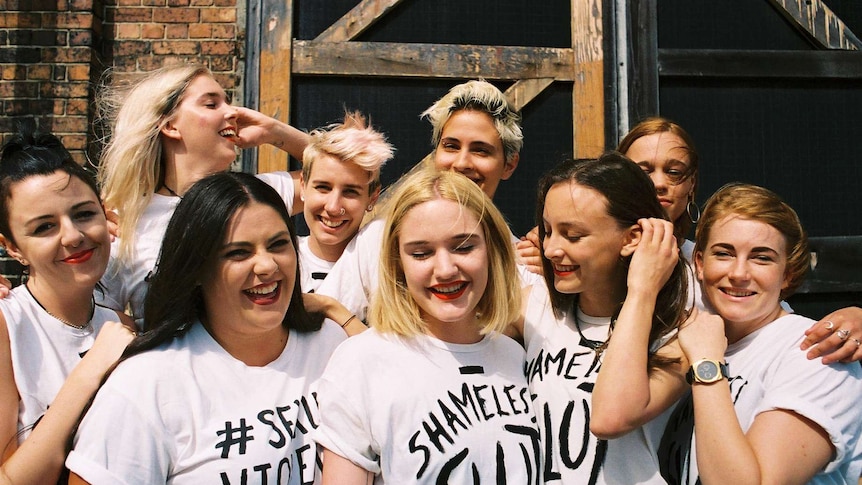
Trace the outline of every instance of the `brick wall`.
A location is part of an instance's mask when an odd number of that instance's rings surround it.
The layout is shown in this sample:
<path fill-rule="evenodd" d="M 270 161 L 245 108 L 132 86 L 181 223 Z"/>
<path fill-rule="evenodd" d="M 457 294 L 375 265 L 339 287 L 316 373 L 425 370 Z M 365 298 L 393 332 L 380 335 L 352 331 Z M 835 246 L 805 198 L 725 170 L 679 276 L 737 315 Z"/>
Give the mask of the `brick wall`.
<path fill-rule="evenodd" d="M 236 0 L 0 0 L 0 138 L 5 141 L 14 130 L 19 118 L 38 117 L 40 126 L 57 134 L 79 162 L 97 159 L 99 148 L 92 124 L 94 116 L 93 101 L 97 87 L 102 80 L 121 82 L 164 65 L 193 61 L 205 64 L 214 72 L 218 80 L 235 98 L 241 94 L 241 63 L 244 41 L 244 28 Z M 17 282 L 20 276 L 20 266 L 0 251 L 0 273 Z M 111 74 L 109 78 L 102 77 L 107 69 Z"/>

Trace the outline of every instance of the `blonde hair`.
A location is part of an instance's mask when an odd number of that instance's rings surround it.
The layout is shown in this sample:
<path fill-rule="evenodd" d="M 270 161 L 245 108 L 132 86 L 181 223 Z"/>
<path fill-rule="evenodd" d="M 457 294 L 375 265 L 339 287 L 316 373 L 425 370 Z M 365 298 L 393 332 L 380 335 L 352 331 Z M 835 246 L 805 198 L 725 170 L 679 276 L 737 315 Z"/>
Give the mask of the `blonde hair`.
<path fill-rule="evenodd" d="M 408 290 L 399 251 L 399 237 L 404 218 L 411 209 L 425 202 L 440 199 L 453 201 L 476 216 L 484 236 L 487 249 L 488 284 L 475 309 L 481 333 L 500 332 L 519 317 L 521 302 L 520 282 L 515 264 L 515 255 L 508 227 L 501 213 L 477 185 L 464 176 L 455 172 L 443 172 L 432 169 L 423 169 L 410 174 L 393 194 L 388 204 L 387 219 L 380 256 L 380 271 L 379 286 L 369 311 L 369 323 L 382 332 L 391 332 L 404 336 L 411 336 L 427 333 L 427 326 L 420 316 L 420 309 Z"/>
<path fill-rule="evenodd" d="M 724 217 L 732 215 L 766 224 L 776 229 L 785 239 L 787 255 L 785 273 L 788 285 L 779 293 L 782 299 L 789 297 L 800 286 L 809 267 L 810 257 L 806 233 L 796 212 L 775 193 L 765 188 L 748 184 L 730 183 L 717 190 L 707 201 L 696 231 L 696 252 L 705 251 L 712 226 Z"/>
<path fill-rule="evenodd" d="M 491 84 L 483 80 L 473 80 L 453 87 L 442 97 L 422 113 L 419 117 L 427 117 L 433 126 L 432 139 L 432 144 L 435 148 L 441 140 L 443 127 L 454 112 L 462 110 L 472 110 L 486 113 L 492 118 L 502 144 L 506 163 L 511 163 L 521 150 L 523 143 L 523 136 L 520 124 L 520 115 L 514 108 L 502 92 Z"/>
<path fill-rule="evenodd" d="M 109 140 L 101 156 L 98 171 L 98 180 L 102 188 L 102 198 L 108 210 L 116 210 L 119 214 L 120 241 L 118 258 L 123 262 L 133 258 L 137 223 L 163 178 L 163 145 L 160 131 L 173 117 L 189 84 L 197 77 L 203 75 L 213 76 L 209 70 L 202 65 L 190 64 L 165 67 L 151 72 L 139 81 L 131 85 L 103 88 L 97 100 L 100 118 L 107 123 Z"/>
<path fill-rule="evenodd" d="M 385 135 L 373 129 L 369 122 L 359 111 L 345 113 L 343 122 L 330 125 L 324 128 L 314 130 L 309 134 L 310 140 L 303 153 L 303 164 L 302 171 L 305 182 L 309 180 L 314 163 L 321 155 L 327 155 L 335 158 L 345 163 L 351 162 L 368 172 L 369 178 L 368 194 L 373 193 L 380 185 L 380 171 L 382 167 L 394 155 L 394 147 L 386 141 Z"/>

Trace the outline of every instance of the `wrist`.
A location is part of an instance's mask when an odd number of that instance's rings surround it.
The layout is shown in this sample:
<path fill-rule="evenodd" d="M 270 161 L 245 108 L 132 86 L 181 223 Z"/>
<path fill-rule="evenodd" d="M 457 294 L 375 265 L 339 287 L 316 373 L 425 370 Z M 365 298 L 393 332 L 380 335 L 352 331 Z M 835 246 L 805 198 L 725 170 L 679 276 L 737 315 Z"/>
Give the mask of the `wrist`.
<path fill-rule="evenodd" d="M 689 385 L 697 384 L 711 384 L 729 378 L 727 363 L 722 359 L 713 359 L 703 358 L 695 361 L 687 372 L 685 378 Z"/>

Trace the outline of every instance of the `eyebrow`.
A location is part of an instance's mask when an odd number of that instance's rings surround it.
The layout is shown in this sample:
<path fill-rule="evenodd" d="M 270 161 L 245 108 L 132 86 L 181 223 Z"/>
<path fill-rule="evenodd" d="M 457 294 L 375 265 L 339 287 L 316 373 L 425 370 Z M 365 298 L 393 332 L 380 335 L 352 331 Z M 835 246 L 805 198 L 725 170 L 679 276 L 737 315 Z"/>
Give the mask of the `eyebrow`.
<path fill-rule="evenodd" d="M 249 241 L 231 241 L 222 245 L 222 249 L 233 247 L 242 247 L 253 246 L 254 244 Z M 281 238 L 287 236 L 289 239 L 290 233 L 287 229 L 283 231 L 281 231 L 267 239 L 267 244 L 270 244 L 275 241 Z"/>
<path fill-rule="evenodd" d="M 473 240 L 479 238 L 479 234 L 475 233 L 464 233 L 455 235 L 447 239 L 448 242 L 457 242 L 461 243 Z M 431 243 L 425 240 L 416 240 L 403 243 L 404 247 L 415 247 L 427 245 Z"/>
<path fill-rule="evenodd" d="M 755 253 L 771 253 L 777 255 L 780 253 L 773 248 L 766 246 L 757 246 L 752 248 L 750 252 Z M 711 246 L 712 249 L 717 247 L 725 249 L 730 249 L 736 251 L 736 248 L 732 244 L 726 243 L 716 243 Z"/>
<path fill-rule="evenodd" d="M 53 214 L 44 214 L 46 215 L 37 216 L 26 221 L 25 224 L 26 225 L 44 220 L 49 220 L 55 217 Z M 90 200 L 86 200 L 73 205 L 71 208 L 72 211 L 77 210 L 83 207 L 91 204 L 93 205 L 97 205 L 95 201 Z"/>
<path fill-rule="evenodd" d="M 334 185 L 331 181 L 323 179 L 312 179 L 308 182 L 313 185 L 323 183 L 321 184 Z M 367 187 L 370 182 L 363 184 L 344 184 L 345 188 L 363 189 Z M 370 178 L 370 174 L 369 177 Z"/>

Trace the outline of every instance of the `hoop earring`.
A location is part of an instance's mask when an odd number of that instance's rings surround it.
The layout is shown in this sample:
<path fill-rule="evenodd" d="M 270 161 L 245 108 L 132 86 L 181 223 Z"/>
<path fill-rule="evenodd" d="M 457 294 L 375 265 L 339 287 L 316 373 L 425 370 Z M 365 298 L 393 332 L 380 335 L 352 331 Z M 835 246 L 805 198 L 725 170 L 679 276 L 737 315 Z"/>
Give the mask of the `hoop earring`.
<path fill-rule="evenodd" d="M 686 211 L 692 224 L 696 224 L 699 220 L 701 216 L 701 212 L 699 207 L 693 199 L 693 195 L 689 200 L 686 206 Z"/>

